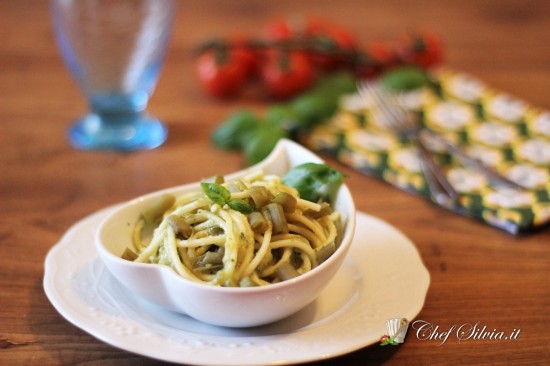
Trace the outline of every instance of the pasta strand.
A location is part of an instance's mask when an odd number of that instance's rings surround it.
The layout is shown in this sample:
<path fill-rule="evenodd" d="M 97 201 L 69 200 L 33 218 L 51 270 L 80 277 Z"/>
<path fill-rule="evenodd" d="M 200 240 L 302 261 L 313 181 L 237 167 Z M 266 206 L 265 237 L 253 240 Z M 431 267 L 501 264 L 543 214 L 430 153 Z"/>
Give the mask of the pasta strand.
<path fill-rule="evenodd" d="M 209 198 L 204 192 L 195 192 L 182 196 L 165 213 L 160 213 L 156 224 L 147 223 L 140 217 L 132 233 L 132 242 L 138 254 L 137 262 L 162 264 L 169 266 L 181 276 L 192 281 L 221 286 L 262 286 L 282 281 L 295 273 L 302 274 L 317 266 L 321 249 L 325 249 L 319 258 L 326 258 L 326 248 L 331 249 L 337 241 L 340 216 L 337 212 L 321 214 L 321 204 L 300 199 L 296 189 L 282 184 L 282 179 L 275 175 L 267 175 L 260 171 L 254 171 L 242 178 L 221 184 L 228 192 L 220 195 L 226 201 Z M 255 212 L 253 217 L 232 209 L 231 200 L 240 200 L 239 204 L 249 205 Z M 303 214 L 307 212 L 319 212 L 316 218 Z M 288 200 L 294 201 L 291 210 L 287 206 Z M 284 197 L 284 203 L 275 199 L 279 195 Z M 258 192 L 265 196 L 258 201 Z"/>

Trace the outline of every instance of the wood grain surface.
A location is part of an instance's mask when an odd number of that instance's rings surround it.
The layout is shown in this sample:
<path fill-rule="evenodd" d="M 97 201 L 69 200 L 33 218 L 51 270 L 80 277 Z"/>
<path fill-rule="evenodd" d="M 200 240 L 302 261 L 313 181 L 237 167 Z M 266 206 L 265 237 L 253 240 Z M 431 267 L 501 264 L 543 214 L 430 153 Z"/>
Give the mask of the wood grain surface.
<path fill-rule="evenodd" d="M 198 89 L 193 67 L 192 50 L 202 40 L 239 31 L 254 33 L 271 18 L 296 14 L 315 15 L 346 24 L 366 43 L 372 40 L 393 40 L 408 29 L 431 29 L 444 40 L 447 65 L 468 72 L 501 89 L 550 110 L 550 2 L 543 0 L 471 0 L 413 1 L 245 0 L 181 0 L 174 32 L 159 84 L 150 102 L 149 111 L 169 124 L 168 142 L 156 150 L 125 154 L 77 151 L 69 146 L 65 132 L 72 120 L 86 110 L 85 102 L 63 63 L 53 38 L 48 1 L 2 0 L 0 8 L 0 365 L 151 365 L 163 363 L 125 352 L 100 341 L 66 321 L 49 302 L 42 287 L 45 254 L 75 222 L 99 209 L 151 191 L 243 168 L 243 156 L 215 149 L 208 139 L 216 125 L 233 110 L 243 107 L 262 112 L 270 103 L 253 91 L 237 99 L 221 102 L 208 98 Z M 321 361 L 319 365 L 383 364 L 388 365 L 530 365 L 550 363 L 550 233 L 547 229 L 535 234 L 516 237 L 443 210 L 374 179 L 358 174 L 330 159 L 331 163 L 345 171 L 358 208 L 395 226 L 415 243 L 431 275 L 431 283 L 424 307 L 417 317 L 446 329 L 456 325 L 479 322 L 502 331 L 522 330 L 515 341 L 475 340 L 460 342 L 453 337 L 439 347 L 437 341 L 420 339 L 410 332 L 405 343 L 397 347 L 374 345 L 335 359 Z"/>

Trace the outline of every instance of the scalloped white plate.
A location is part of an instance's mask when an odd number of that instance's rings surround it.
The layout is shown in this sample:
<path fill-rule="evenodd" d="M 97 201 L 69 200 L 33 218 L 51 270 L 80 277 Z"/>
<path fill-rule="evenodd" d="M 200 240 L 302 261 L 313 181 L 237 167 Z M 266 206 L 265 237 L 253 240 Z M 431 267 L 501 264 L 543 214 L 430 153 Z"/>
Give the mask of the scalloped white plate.
<path fill-rule="evenodd" d="M 363 213 L 358 213 L 355 238 L 349 253 L 340 271 L 315 301 L 300 312 L 282 321 L 262 327 L 240 329 L 211 326 L 177 313 L 172 313 L 135 296 L 124 288 L 106 269 L 99 259 L 94 247 L 94 234 L 99 223 L 113 208 L 107 208 L 91 215 L 76 223 L 48 253 L 45 264 L 44 289 L 51 303 L 68 321 L 106 343 L 127 351 L 165 361 L 201 365 L 223 365 L 292 364 L 325 359 L 348 353 L 378 342 L 381 336 L 387 333 L 385 323 L 387 319 L 402 317 L 412 320 L 421 310 L 429 285 L 430 277 L 413 243 L 397 230 L 385 222 Z"/>

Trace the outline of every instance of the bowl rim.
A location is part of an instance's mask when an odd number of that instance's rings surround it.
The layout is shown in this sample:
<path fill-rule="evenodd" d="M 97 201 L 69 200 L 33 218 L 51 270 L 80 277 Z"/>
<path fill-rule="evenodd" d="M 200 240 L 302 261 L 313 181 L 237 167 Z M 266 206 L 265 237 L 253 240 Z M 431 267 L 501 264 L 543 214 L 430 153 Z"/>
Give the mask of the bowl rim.
<path fill-rule="evenodd" d="M 282 288 L 303 282 L 314 276 L 332 263 L 345 256 L 353 240 L 356 218 L 356 210 L 354 201 L 348 186 L 344 182 L 337 191 L 339 196 L 343 194 L 349 198 L 349 205 L 344 229 L 340 244 L 333 254 L 316 267 L 292 279 L 263 286 L 243 287 L 237 286 L 233 287 L 217 286 L 205 283 L 191 281 L 181 276 L 174 270 L 168 266 L 155 263 L 144 263 L 125 260 L 111 252 L 103 242 L 102 236 L 107 223 L 122 210 L 143 202 L 164 193 L 176 191 L 180 194 L 192 189 L 200 188 L 200 181 L 196 181 L 177 186 L 170 187 L 151 192 L 123 202 L 102 220 L 94 234 L 94 244 L 102 260 L 108 259 L 117 262 L 121 265 L 162 271 L 181 284 L 205 291 L 234 294 L 241 293 L 261 293 L 280 290 Z M 246 173 L 260 169 L 273 163 L 283 154 L 291 149 L 298 149 L 314 158 L 315 162 L 324 163 L 324 160 L 309 150 L 293 141 L 286 139 L 281 139 L 269 155 L 262 161 L 252 166 L 226 175 L 228 180 L 246 175 Z"/>

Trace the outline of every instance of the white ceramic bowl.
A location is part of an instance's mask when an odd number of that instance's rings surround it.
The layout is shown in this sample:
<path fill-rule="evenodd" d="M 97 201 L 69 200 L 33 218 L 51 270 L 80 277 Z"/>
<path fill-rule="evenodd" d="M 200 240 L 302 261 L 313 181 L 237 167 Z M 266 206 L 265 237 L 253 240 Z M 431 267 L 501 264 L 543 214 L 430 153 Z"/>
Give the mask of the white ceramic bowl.
<path fill-rule="evenodd" d="M 345 184 L 340 187 L 333 204 L 335 209 L 341 213 L 344 225 L 341 243 L 336 252 L 324 262 L 312 270 L 293 279 L 278 283 L 259 287 L 236 288 L 220 287 L 207 284 L 194 283 L 183 278 L 170 268 L 162 265 L 130 262 L 119 258 L 126 247 L 132 247 L 132 232 L 140 214 L 146 206 L 160 194 L 168 192 L 178 196 L 185 192 L 201 189 L 198 182 L 156 192 L 143 196 L 123 204 L 104 220 L 96 232 L 95 243 L 100 257 L 113 276 L 135 294 L 166 309 L 186 314 L 198 320 L 215 325 L 234 327 L 246 327 L 262 325 L 282 319 L 300 310 L 313 301 L 339 269 L 351 244 L 355 227 L 355 206 L 349 190 Z M 226 176 L 228 179 L 242 176 L 251 170 L 262 169 L 266 172 L 282 176 L 291 168 L 306 162 L 323 162 L 320 158 L 308 150 L 289 140 L 281 140 L 270 155 L 263 161 L 251 168 Z"/>

